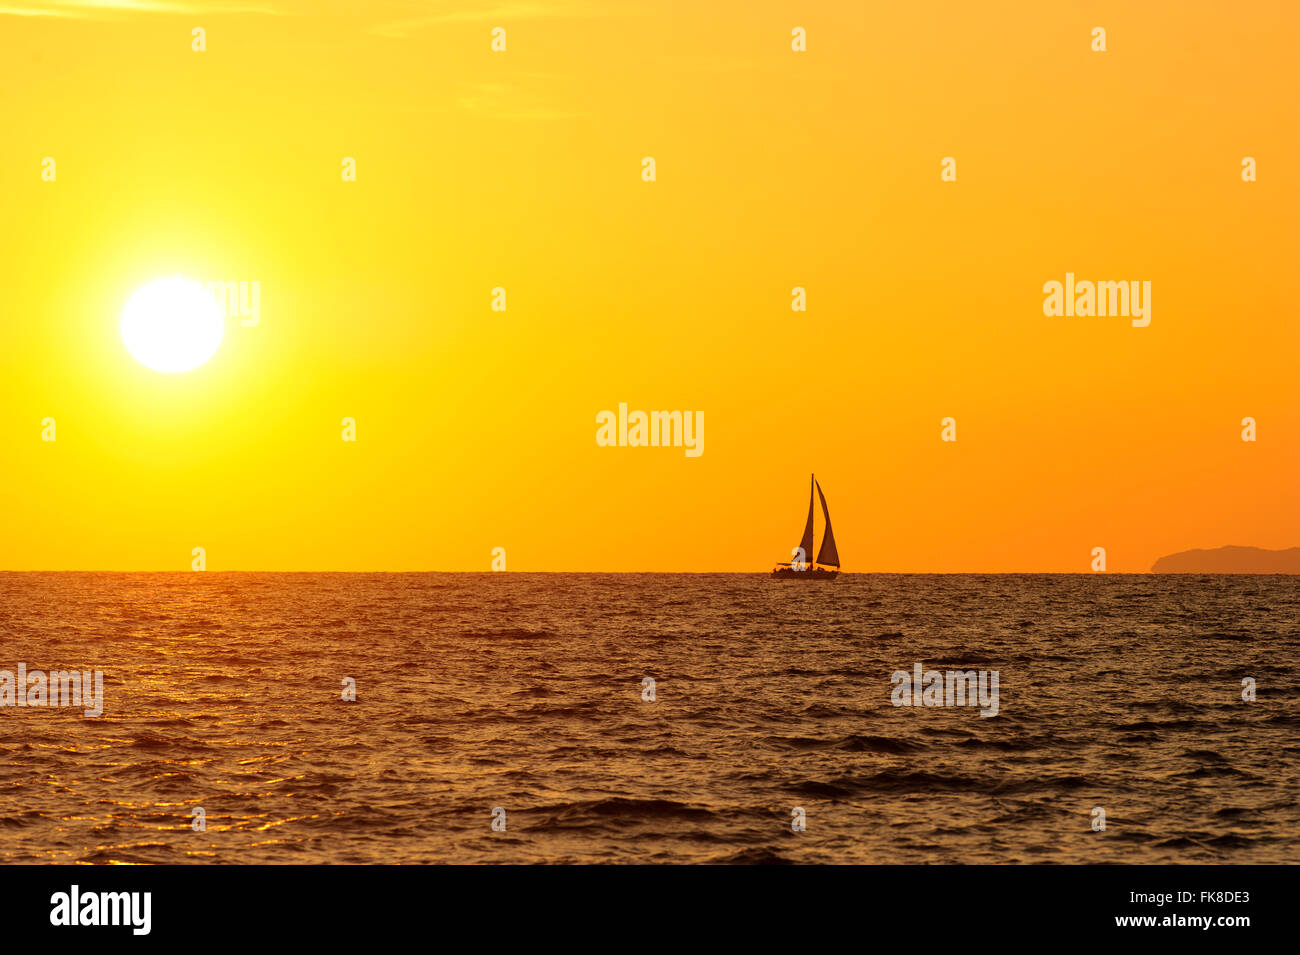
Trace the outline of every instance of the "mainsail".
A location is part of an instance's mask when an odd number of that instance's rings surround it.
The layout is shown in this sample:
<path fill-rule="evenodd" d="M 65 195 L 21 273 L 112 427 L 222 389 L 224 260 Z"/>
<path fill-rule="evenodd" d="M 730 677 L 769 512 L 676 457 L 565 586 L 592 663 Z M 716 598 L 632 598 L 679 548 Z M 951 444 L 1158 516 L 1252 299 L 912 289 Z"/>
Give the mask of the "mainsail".
<path fill-rule="evenodd" d="M 811 486 L 810 488 L 810 500 L 806 526 L 799 546 L 802 552 L 802 559 L 794 562 L 811 563 L 814 541 L 814 504 Z"/>
<path fill-rule="evenodd" d="M 840 563 L 833 535 L 826 499 L 819 484 L 813 480 L 820 500 L 825 522 L 824 538 L 816 559 L 817 564 L 839 567 Z M 812 503 L 810 498 L 809 528 L 805 533 L 806 538 L 811 542 L 812 524 Z"/>

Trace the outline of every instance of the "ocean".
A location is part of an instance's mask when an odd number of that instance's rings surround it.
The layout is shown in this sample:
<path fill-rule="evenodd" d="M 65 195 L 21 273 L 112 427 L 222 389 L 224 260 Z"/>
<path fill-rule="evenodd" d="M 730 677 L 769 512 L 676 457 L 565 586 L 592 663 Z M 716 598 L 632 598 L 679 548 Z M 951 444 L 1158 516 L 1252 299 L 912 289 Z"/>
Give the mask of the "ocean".
<path fill-rule="evenodd" d="M 0 573 L 0 672 L 103 671 L 103 715 L 89 718 L 80 707 L 0 706 L 0 860 L 8 862 L 182 863 L 1299 863 L 1300 578 L 1279 576 L 1085 575 L 844 575 L 838 581 L 785 583 L 745 574 L 360 574 L 192 573 Z M 912 673 L 921 670 L 998 672 L 997 715 L 983 717 L 979 706 L 894 706 L 895 672 Z M 1254 680 L 1255 701 L 1243 701 L 1243 680 Z"/>

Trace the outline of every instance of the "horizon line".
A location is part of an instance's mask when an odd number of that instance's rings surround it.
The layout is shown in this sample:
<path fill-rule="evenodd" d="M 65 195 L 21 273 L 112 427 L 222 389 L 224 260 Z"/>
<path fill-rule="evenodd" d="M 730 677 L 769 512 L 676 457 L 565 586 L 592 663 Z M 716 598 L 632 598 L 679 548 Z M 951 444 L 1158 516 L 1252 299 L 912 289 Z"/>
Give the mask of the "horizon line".
<path fill-rule="evenodd" d="M 314 570 L 246 569 L 205 570 L 157 569 L 0 569 L 0 574 L 157 574 L 199 575 L 212 574 L 332 574 L 371 575 L 378 574 L 401 575 L 436 574 L 455 575 L 465 574 L 488 575 L 585 575 L 628 576 L 637 575 L 676 576 L 770 576 L 770 571 L 672 571 L 650 570 L 626 571 L 591 570 L 526 570 L 504 571 L 482 570 Z M 877 571 L 839 571 L 840 576 L 1149 576 L 1300 576 L 1295 572 L 1192 571 L 1184 572 L 1128 571 L 1059 571 L 1037 570 L 1001 571 Z"/>

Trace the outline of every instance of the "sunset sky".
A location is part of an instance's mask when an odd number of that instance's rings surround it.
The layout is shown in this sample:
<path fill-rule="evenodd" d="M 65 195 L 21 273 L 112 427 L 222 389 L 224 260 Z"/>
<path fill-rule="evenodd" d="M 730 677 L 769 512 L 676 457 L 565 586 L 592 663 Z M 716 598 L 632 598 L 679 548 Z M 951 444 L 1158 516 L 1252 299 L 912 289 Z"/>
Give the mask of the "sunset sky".
<path fill-rule="evenodd" d="M 5 284 L 0 322 L 0 570 L 189 570 L 192 547 L 206 548 L 208 570 L 489 570 L 494 546 L 506 548 L 509 570 L 765 571 L 799 542 L 812 470 L 826 492 L 845 571 L 1088 571 L 1093 547 L 1105 546 L 1111 572 L 1146 571 L 1159 555 L 1200 546 L 1300 546 L 1300 315 L 1300 65 L 1300 5 L 1289 2 L 1040 3 L 512 2 L 0 2 L 0 256 Z M 178 273 L 201 281 L 260 281 L 260 324 L 228 319 L 222 348 L 195 371 L 163 375 L 134 361 L 118 333 L 124 303 L 140 286 Z M 1152 319 L 1045 317 L 1043 285 L 1069 272 L 1081 279 L 1152 282 Z M 703 411 L 706 449 L 597 447 L 596 415 L 619 407 Z M 808 312 L 791 312 L 793 287 L 807 288 Z M 940 441 L 943 417 L 956 418 L 958 441 Z M 341 180 L 342 157 L 356 157 L 357 182 Z M 1241 181 L 1244 156 L 1256 158 L 1258 182 Z M 1258 441 L 1241 440 L 1243 417 L 1257 419 Z M 340 440 L 342 418 L 355 417 L 357 441 Z M 495 26 L 506 28 L 507 52 L 490 50 Z M 790 50 L 796 26 L 807 29 L 807 52 Z M 956 158 L 957 182 L 940 181 L 946 156 Z M 495 286 L 507 289 L 507 311 L 490 309 Z M 1106 53 L 1090 49 L 1095 26 L 1106 28 Z M 655 157 L 657 182 L 641 180 L 644 156 Z M 191 50 L 193 27 L 206 30 L 206 52 Z M 43 158 L 56 160 L 56 181 L 42 181 Z M 56 419 L 57 440 L 42 441 L 44 418 Z"/>

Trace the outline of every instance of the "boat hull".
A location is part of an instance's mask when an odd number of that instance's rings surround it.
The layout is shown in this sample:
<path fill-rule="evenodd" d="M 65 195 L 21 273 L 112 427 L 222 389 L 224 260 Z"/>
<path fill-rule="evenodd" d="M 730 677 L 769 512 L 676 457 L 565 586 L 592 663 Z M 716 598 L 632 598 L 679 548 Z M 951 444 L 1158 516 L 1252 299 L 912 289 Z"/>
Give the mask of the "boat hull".
<path fill-rule="evenodd" d="M 787 566 L 780 566 L 773 570 L 771 577 L 783 580 L 833 580 L 838 576 L 839 571 L 820 568 L 811 568 L 803 570 L 796 570 Z"/>

